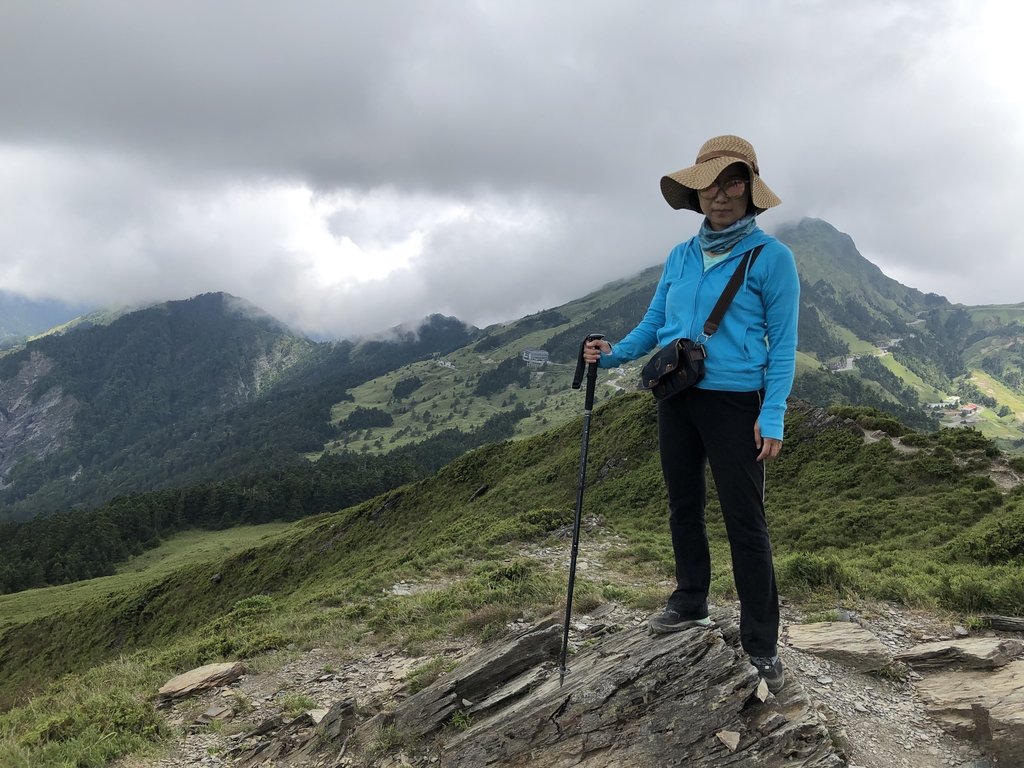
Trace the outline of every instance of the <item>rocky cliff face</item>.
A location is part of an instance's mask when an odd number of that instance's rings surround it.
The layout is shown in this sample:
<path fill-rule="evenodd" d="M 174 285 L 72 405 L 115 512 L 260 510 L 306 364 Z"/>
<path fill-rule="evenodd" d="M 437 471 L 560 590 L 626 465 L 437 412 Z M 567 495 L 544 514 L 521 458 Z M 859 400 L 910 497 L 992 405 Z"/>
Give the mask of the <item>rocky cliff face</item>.
<path fill-rule="evenodd" d="M 54 370 L 54 363 L 41 353 L 33 352 L 22 365 L 14 377 L 0 381 L 0 489 L 7 487 L 9 473 L 19 461 L 25 458 L 43 459 L 66 446 L 67 436 L 80 405 L 75 398 L 65 394 L 61 386 L 56 385 L 39 392 L 40 383 Z"/>

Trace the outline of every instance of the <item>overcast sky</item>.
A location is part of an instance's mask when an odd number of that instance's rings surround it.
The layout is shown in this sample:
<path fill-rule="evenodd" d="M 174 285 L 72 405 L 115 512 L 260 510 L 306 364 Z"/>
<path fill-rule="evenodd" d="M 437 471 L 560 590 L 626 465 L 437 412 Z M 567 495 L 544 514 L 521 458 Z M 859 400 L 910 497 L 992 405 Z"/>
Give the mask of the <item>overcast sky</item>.
<path fill-rule="evenodd" d="M 0 0 L 0 288 L 30 296 L 104 305 L 171 299 L 220 290 L 240 295 L 304 332 L 338 336 L 369 333 L 440 311 L 480 326 L 554 306 L 657 263 L 700 226 L 699 214 L 671 210 L 659 193 L 660 176 L 691 164 L 703 140 L 729 132 L 750 139 L 759 154 L 762 176 L 784 202 L 759 218 L 765 230 L 807 216 L 823 218 L 852 237 L 860 252 L 900 282 L 968 304 L 1024 302 L 1020 180 L 1024 175 L 1024 89 L 1016 79 L 1024 63 L 1024 15 L 1018 2 L 748 0 L 731 2 L 427 1 L 96 0 Z"/>

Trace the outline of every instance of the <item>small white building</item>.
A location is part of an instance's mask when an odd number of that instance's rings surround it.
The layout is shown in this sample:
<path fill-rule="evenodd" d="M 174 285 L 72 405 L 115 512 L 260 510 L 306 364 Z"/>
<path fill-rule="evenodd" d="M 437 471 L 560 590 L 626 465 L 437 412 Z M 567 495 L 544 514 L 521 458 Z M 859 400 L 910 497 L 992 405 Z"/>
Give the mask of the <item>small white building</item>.
<path fill-rule="evenodd" d="M 527 348 L 522 353 L 521 357 L 530 369 L 540 369 L 548 362 L 549 354 L 546 350 L 533 348 Z"/>

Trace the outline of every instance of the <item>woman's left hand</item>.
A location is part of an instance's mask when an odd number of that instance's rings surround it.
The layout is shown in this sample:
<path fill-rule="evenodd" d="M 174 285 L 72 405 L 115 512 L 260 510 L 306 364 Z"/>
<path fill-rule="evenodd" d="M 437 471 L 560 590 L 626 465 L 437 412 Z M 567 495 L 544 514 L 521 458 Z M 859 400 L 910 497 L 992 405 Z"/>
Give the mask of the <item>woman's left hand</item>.
<path fill-rule="evenodd" d="M 762 438 L 759 420 L 756 420 L 754 427 L 754 438 L 755 446 L 760 452 L 756 459 L 758 461 L 762 461 L 772 459 L 779 455 L 782 447 L 782 440 L 771 438 Z"/>

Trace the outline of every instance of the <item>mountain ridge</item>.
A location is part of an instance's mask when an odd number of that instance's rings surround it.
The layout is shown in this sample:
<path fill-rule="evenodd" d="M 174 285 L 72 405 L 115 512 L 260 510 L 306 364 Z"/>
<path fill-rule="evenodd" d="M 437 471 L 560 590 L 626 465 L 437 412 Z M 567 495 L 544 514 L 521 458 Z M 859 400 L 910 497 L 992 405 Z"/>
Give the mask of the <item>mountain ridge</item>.
<path fill-rule="evenodd" d="M 577 410 L 563 373 L 574 365 L 580 337 L 598 329 L 614 340 L 629 331 L 642 316 L 661 270 L 656 265 L 564 304 L 479 330 L 451 318 L 432 316 L 418 329 L 396 327 L 360 341 L 312 342 L 243 300 L 223 294 L 208 294 L 122 315 L 108 324 L 74 328 L 35 340 L 0 357 L 0 504 L 0 519 L 59 511 L 75 504 L 94 506 L 121 494 L 211 479 L 337 453 L 383 454 L 429 440 L 450 429 L 465 435 L 513 408 L 521 410 L 512 436 L 525 437 L 572 418 Z M 821 405 L 852 403 L 880 409 L 920 430 L 954 422 L 960 411 L 925 411 L 922 406 L 950 397 L 981 404 L 983 418 L 969 414 L 964 421 L 991 432 L 1005 449 L 1024 444 L 1024 306 L 965 308 L 893 281 L 857 252 L 853 239 L 822 220 L 807 219 L 777 232 L 794 251 L 803 281 L 798 375 L 793 394 Z M 634 388 L 639 361 L 603 376 L 599 397 L 611 397 Z M 531 370 L 521 359 L 526 348 L 544 349 L 548 363 Z M 39 440 L 39 425 L 52 424 L 51 439 Z M 169 332 L 169 319 L 180 315 L 182 332 Z M 36 354 L 36 370 L 19 371 Z M 32 436 L 22 427 L 37 424 Z"/>

